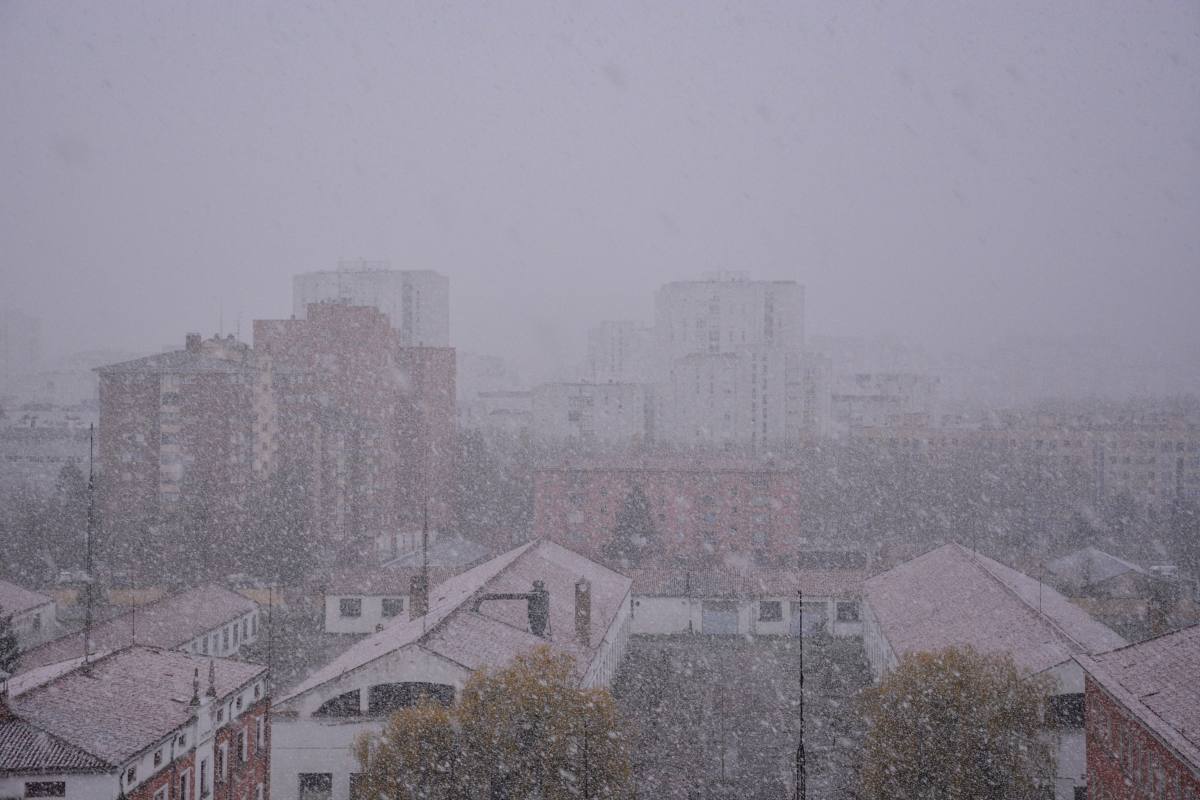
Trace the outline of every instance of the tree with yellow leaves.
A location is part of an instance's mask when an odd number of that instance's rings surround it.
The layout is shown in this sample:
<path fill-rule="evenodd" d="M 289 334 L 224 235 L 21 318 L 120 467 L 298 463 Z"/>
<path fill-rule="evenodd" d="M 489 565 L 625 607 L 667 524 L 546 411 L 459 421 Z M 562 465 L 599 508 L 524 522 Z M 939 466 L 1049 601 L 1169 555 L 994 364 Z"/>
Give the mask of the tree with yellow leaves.
<path fill-rule="evenodd" d="M 454 800 L 461 798 L 543 798 L 547 800 L 622 797 L 628 786 L 630 771 L 626 739 L 613 699 L 606 689 L 575 689 L 571 659 L 543 647 L 518 657 L 509 667 L 493 672 L 479 671 L 470 678 L 457 702 L 448 708 L 426 703 L 399 711 L 389 719 L 380 735 L 359 737 L 355 752 L 362 769 L 358 791 L 369 800 Z"/>
<path fill-rule="evenodd" d="M 1056 756 L 1042 725 L 1044 706 L 1050 687 L 1047 681 L 1022 674 L 1010 657 L 982 654 L 970 648 L 951 648 L 938 652 L 907 655 L 877 688 L 867 690 L 864 699 L 869 728 L 865 744 L 862 774 L 862 797 L 874 800 L 1022 800 L 1045 797 L 1047 788 L 1053 786 Z"/>

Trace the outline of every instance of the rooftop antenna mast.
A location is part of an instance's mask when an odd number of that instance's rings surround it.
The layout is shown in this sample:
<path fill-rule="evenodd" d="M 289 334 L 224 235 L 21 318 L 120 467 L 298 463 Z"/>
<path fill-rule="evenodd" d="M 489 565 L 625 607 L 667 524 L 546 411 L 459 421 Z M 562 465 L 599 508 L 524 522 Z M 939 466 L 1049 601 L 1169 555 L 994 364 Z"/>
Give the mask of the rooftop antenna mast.
<path fill-rule="evenodd" d="M 806 800 L 806 753 L 804 739 L 804 643 L 805 637 L 803 607 L 803 592 L 801 587 L 797 592 L 798 598 L 799 620 L 799 686 L 800 690 L 799 701 L 799 740 L 796 755 L 795 772 L 795 800 Z"/>
<path fill-rule="evenodd" d="M 89 427 L 89 468 L 87 490 L 87 504 L 85 554 L 85 612 L 83 646 L 83 664 L 86 668 L 89 664 L 93 618 L 93 587 L 94 583 L 93 572 L 93 544 L 95 524 L 94 434 L 94 422 Z"/>
<path fill-rule="evenodd" d="M 421 544 L 422 552 L 421 581 L 426 598 L 428 598 L 429 586 L 428 559 L 428 497 L 427 493 L 423 503 L 422 539 Z M 422 632 L 426 633 L 428 613 L 422 614 Z M 428 611 L 428 599 L 426 599 L 426 612 Z"/>

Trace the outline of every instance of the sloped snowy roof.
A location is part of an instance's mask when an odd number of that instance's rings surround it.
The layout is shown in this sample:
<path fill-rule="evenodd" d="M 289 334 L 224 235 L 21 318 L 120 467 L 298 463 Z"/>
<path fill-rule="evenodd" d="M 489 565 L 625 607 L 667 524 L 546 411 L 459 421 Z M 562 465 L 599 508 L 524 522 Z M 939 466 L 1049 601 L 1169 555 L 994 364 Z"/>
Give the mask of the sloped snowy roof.
<path fill-rule="evenodd" d="M 0 774 L 7 772 L 70 772 L 104 770 L 110 767 L 107 763 L 85 751 L 19 718 L 0 719 Z"/>
<path fill-rule="evenodd" d="M 712 569 L 695 571 L 672 569 L 651 568 L 631 570 L 634 595 L 665 597 L 720 598 L 794 597 L 799 589 L 813 596 L 830 596 L 861 595 L 866 574 L 857 570 L 793 570 L 771 569 L 756 570 Z"/>
<path fill-rule="evenodd" d="M 158 647 L 175 648 L 185 644 L 201 634 L 219 627 L 257 608 L 257 604 L 245 597 L 216 585 L 208 584 L 166 597 L 93 626 L 92 645 L 95 650 L 115 650 L 136 643 Z M 22 653 L 18 664 L 17 673 L 80 656 L 83 651 L 83 632 L 77 632 L 51 641 Z"/>
<path fill-rule="evenodd" d="M 1145 573 L 1141 567 L 1091 546 L 1088 546 L 1046 563 L 1046 568 L 1048 572 L 1062 579 L 1083 584 L 1095 584 L 1128 572 Z"/>
<path fill-rule="evenodd" d="M 1200 668 L 1200 625 L 1193 626 L 1135 644 L 1092 656 L 1081 656 L 1076 659 L 1105 690 L 1123 705 L 1146 727 L 1157 734 L 1196 769 L 1200 769 Z"/>
<path fill-rule="evenodd" d="M 521 652 L 541 644 L 574 657 L 577 679 L 583 676 L 630 588 L 630 579 L 554 543 L 545 541 L 522 545 L 431 588 L 430 611 L 422 618 L 395 621 L 383 630 L 360 641 L 286 693 L 278 702 L 284 703 L 413 643 L 473 670 L 504 665 Z M 477 594 L 529 592 L 535 580 L 543 581 L 549 594 L 550 616 L 547 637 L 536 637 L 528 631 L 527 604 L 519 602 L 490 602 L 474 612 L 469 601 Z M 574 583 L 581 577 L 591 582 L 591 640 L 586 648 L 575 637 Z"/>
<path fill-rule="evenodd" d="M 96 372 L 102 374 L 154 372 L 183 373 L 217 372 L 228 373 L 240 373 L 253 371 L 252 365 L 246 362 L 225 359 L 186 350 L 179 350 L 145 357 L 95 368 Z"/>
<path fill-rule="evenodd" d="M 1018 666 L 1034 674 L 1068 661 L 1075 654 L 1099 652 L 1127 644 L 1122 638 L 1048 586 L 991 559 L 952 543 L 938 548 L 873 577 L 866 581 L 865 596 L 896 656 L 914 652 L 933 651 L 953 646 L 971 646 L 982 652 L 1010 653 Z"/>
<path fill-rule="evenodd" d="M 0 580 L 0 615 L 6 615 L 19 614 L 54 601 L 49 597 L 4 580 Z"/>
<path fill-rule="evenodd" d="M 214 670 L 217 697 L 223 698 L 267 672 L 266 667 L 227 659 L 213 658 L 158 648 L 133 646 L 95 660 L 87 671 L 77 668 L 8 700 L 12 712 L 22 720 L 109 765 L 118 766 L 132 756 L 158 742 L 188 721 L 194 710 L 190 705 L 196 668 L 200 670 L 201 691 L 205 690 L 210 661 Z"/>

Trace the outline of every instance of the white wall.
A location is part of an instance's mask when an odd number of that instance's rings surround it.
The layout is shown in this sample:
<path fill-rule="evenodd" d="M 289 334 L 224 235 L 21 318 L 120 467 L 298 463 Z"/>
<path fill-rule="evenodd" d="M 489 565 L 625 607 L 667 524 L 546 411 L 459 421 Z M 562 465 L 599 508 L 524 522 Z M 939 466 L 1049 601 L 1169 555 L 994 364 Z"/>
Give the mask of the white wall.
<path fill-rule="evenodd" d="M 360 733 L 380 731 L 384 717 L 366 717 L 369 687 L 380 683 L 423 682 L 453 685 L 458 693 L 471 673 L 465 668 L 415 645 L 411 645 L 383 656 L 375 661 L 275 707 L 272 719 L 271 784 L 273 797 L 288 799 L 298 797 L 298 774 L 330 772 L 333 776 L 334 800 L 348 800 L 349 774 L 360 771 L 352 751 L 354 738 Z M 360 691 L 360 702 L 364 716 L 348 718 L 313 718 L 312 714 L 326 701 L 356 689 Z"/>
<path fill-rule="evenodd" d="M 325 632 L 332 634 L 368 634 L 376 632 L 378 626 L 401 620 L 408 620 L 410 616 L 410 607 L 407 593 L 385 595 L 330 594 L 325 596 Z M 341 599 L 358 599 L 361 604 L 361 615 L 357 617 L 343 617 L 340 611 L 340 603 Z M 399 599 L 403 601 L 403 610 L 398 616 L 384 617 L 382 608 L 384 598 Z"/>
<path fill-rule="evenodd" d="M 25 798 L 24 787 L 26 782 L 39 781 L 65 781 L 66 800 L 107 800 L 117 797 L 120 788 L 116 773 L 112 774 L 43 774 L 20 776 L 10 776 L 0 775 L 0 797 Z"/>
<path fill-rule="evenodd" d="M 637 595 L 633 597 L 633 614 L 631 632 L 635 634 L 666 635 L 689 633 L 703 633 L 703 609 L 705 598 L 664 597 Z M 744 598 L 731 601 L 737 603 L 738 635 L 790 635 L 793 615 L 791 605 L 795 597 Z M 854 600 L 861 603 L 856 598 L 805 597 L 804 604 L 819 603 L 825 607 L 825 631 L 836 636 L 845 637 L 861 635 L 864 629 L 861 622 L 836 622 L 836 603 Z M 781 603 L 782 617 L 779 621 L 760 621 L 760 606 L 761 601 L 776 601 Z M 731 602 L 723 598 L 706 598 L 710 601 Z"/>
<path fill-rule="evenodd" d="M 27 649 L 54 638 L 58 635 L 56 613 L 56 603 L 51 601 L 13 616 L 13 627 L 22 649 Z"/>
<path fill-rule="evenodd" d="M 257 641 L 260 630 L 261 621 L 258 608 L 213 629 L 178 648 L 193 653 L 221 657 L 236 655 L 243 646 Z"/>

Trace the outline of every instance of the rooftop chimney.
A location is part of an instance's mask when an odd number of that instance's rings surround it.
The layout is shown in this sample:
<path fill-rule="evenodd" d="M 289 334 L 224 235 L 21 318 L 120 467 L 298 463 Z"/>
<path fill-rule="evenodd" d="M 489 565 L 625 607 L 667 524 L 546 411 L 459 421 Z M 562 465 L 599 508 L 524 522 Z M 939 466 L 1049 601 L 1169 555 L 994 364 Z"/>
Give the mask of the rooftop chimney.
<path fill-rule="evenodd" d="M 425 572 L 411 576 L 410 585 L 410 619 L 421 617 L 428 613 L 429 600 L 428 587 L 428 578 Z"/>
<path fill-rule="evenodd" d="M 576 635 L 581 645 L 585 647 L 590 647 L 591 629 L 591 589 L 590 582 L 581 577 L 575 584 L 575 627 Z"/>
<path fill-rule="evenodd" d="M 533 590 L 529 593 L 528 606 L 528 616 L 531 633 L 539 637 L 544 637 L 548 626 L 549 618 L 549 594 L 546 589 L 543 581 L 535 580 L 533 584 Z"/>
<path fill-rule="evenodd" d="M 190 353 L 199 354 L 201 351 L 201 334 L 197 333 L 187 333 L 185 339 L 185 350 Z"/>

